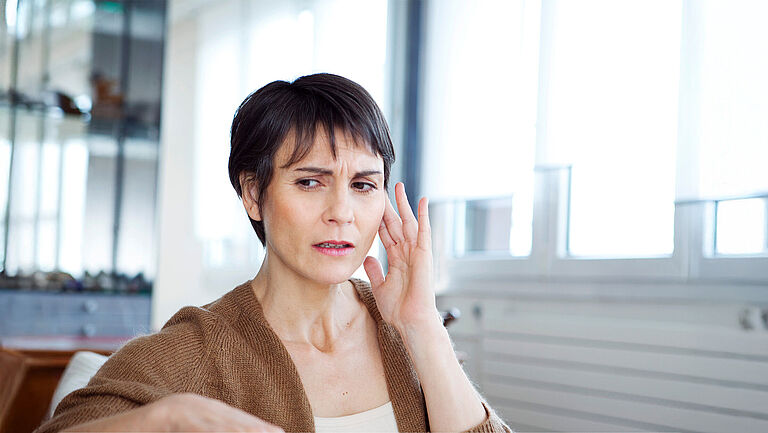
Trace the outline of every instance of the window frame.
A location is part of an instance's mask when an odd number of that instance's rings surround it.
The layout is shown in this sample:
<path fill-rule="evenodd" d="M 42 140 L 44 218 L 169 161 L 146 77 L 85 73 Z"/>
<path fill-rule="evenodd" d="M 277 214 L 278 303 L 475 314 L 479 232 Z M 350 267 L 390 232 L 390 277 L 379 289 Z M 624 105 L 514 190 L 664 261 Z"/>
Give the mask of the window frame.
<path fill-rule="evenodd" d="M 457 258 L 449 250 L 437 251 L 440 275 L 438 290 L 454 287 L 470 290 L 480 281 L 536 280 L 555 281 L 563 279 L 574 279 L 582 281 L 622 281 L 680 283 L 699 281 L 704 282 L 768 283 L 768 255 L 721 256 L 710 253 L 707 249 L 715 235 L 712 215 L 713 209 L 712 202 L 676 201 L 674 215 L 674 247 L 672 255 L 661 257 L 597 258 L 568 256 L 567 249 L 570 178 L 570 166 L 536 166 L 535 171 L 531 253 L 525 257 L 474 254 Z M 545 133 L 547 94 L 546 76 L 551 49 L 552 9 L 543 1 L 541 11 L 538 82 L 536 151 L 537 156 L 547 154 Z M 690 137 L 698 120 L 694 114 L 678 117 L 677 160 L 676 164 L 677 192 L 686 188 L 685 182 L 698 172 L 698 167 L 689 163 L 694 159 L 684 157 L 696 152 L 695 137 Z M 697 13 L 690 0 L 683 0 L 683 31 L 681 43 L 680 76 L 682 81 L 690 71 L 689 65 L 696 54 L 685 50 L 691 44 L 690 23 Z M 680 85 L 679 90 L 679 114 L 696 106 L 698 97 L 691 88 Z M 453 246 L 454 227 L 449 227 L 439 236 L 449 236 L 446 246 Z"/>

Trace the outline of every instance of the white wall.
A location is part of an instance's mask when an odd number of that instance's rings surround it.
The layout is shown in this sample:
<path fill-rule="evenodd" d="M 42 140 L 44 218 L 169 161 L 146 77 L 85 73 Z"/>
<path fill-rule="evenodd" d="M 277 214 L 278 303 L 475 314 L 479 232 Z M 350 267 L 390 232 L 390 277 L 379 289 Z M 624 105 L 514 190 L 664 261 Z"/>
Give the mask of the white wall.
<path fill-rule="evenodd" d="M 196 24 L 193 20 L 174 21 L 172 17 L 167 28 L 165 59 L 161 146 L 159 177 L 158 212 L 159 221 L 156 225 L 159 234 L 158 255 L 158 270 L 153 295 L 152 328 L 157 329 L 186 301 L 193 302 L 204 297 L 199 284 L 201 245 L 188 235 L 193 229 L 193 222 L 190 217 L 192 197 L 193 157 L 189 144 L 194 140 L 192 130 L 188 127 L 188 120 L 192 118 L 195 96 L 193 92 L 188 91 L 194 79 Z M 171 1 L 169 6 L 171 18 L 177 2 Z"/>
<path fill-rule="evenodd" d="M 165 58 L 165 65 L 158 205 L 158 270 L 154 288 L 151 327 L 158 330 L 182 306 L 206 304 L 230 290 L 237 284 L 252 278 L 258 270 L 258 262 L 250 259 L 255 257 L 250 250 L 244 260 L 229 268 L 210 269 L 206 264 L 206 254 L 216 247 L 195 234 L 195 213 L 197 200 L 205 200 L 197 193 L 195 180 L 198 175 L 196 167 L 201 151 L 207 143 L 203 142 L 195 125 L 200 123 L 200 117 L 205 115 L 199 108 L 199 95 L 196 91 L 196 84 L 199 79 L 199 47 L 207 31 L 216 31 L 207 26 L 213 21 L 206 18 L 206 2 L 171 1 Z M 243 235 L 244 242 L 252 246 L 258 242 L 250 227 L 245 214 L 237 228 Z M 226 26 L 229 19 L 237 16 L 238 10 L 229 8 L 230 15 L 219 21 L 219 26 Z M 229 147 L 226 129 L 215 145 Z M 228 176 L 225 166 L 216 168 L 224 180 Z M 237 105 L 232 105 L 227 116 L 231 119 Z M 231 189 L 231 202 L 238 201 L 235 192 Z M 236 250 L 225 245 L 218 245 L 219 249 Z"/>

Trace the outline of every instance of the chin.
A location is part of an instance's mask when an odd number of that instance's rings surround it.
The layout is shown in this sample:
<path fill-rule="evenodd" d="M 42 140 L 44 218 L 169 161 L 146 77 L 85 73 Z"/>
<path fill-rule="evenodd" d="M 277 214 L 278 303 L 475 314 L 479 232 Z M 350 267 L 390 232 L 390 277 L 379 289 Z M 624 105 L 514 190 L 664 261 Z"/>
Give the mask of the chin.
<path fill-rule="evenodd" d="M 342 283 L 350 279 L 359 266 L 353 269 L 343 269 L 341 266 L 337 269 L 326 269 L 322 271 L 319 271 L 309 278 L 320 283 L 329 285 Z"/>

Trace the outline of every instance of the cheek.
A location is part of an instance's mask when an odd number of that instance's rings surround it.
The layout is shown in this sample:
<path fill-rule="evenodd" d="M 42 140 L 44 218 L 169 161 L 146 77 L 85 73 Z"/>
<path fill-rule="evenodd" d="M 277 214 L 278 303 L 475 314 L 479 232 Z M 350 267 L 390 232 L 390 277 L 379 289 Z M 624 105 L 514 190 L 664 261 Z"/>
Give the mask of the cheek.
<path fill-rule="evenodd" d="M 366 208 L 367 212 L 365 212 L 365 232 L 366 236 L 374 237 L 378 231 L 380 225 L 384 214 L 386 196 L 382 195 L 381 199 L 376 201 L 373 203 L 367 203 Z"/>
<path fill-rule="evenodd" d="M 294 239 L 299 238 L 305 233 L 306 229 L 311 222 L 312 213 L 310 210 L 312 206 L 299 205 L 303 203 L 290 200 L 279 200 L 281 201 L 271 203 L 264 211 L 265 223 L 267 231 L 276 239 Z"/>

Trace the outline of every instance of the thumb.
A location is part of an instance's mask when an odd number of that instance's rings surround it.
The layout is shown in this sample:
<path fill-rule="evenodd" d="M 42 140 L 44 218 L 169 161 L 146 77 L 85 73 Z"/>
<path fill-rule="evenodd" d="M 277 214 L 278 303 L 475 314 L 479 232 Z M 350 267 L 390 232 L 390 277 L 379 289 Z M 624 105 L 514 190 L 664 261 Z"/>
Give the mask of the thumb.
<path fill-rule="evenodd" d="M 364 269 L 370 280 L 372 288 L 376 288 L 381 285 L 384 281 L 384 277 L 382 267 L 379 261 L 375 258 L 371 256 L 367 256 L 363 263 Z"/>

